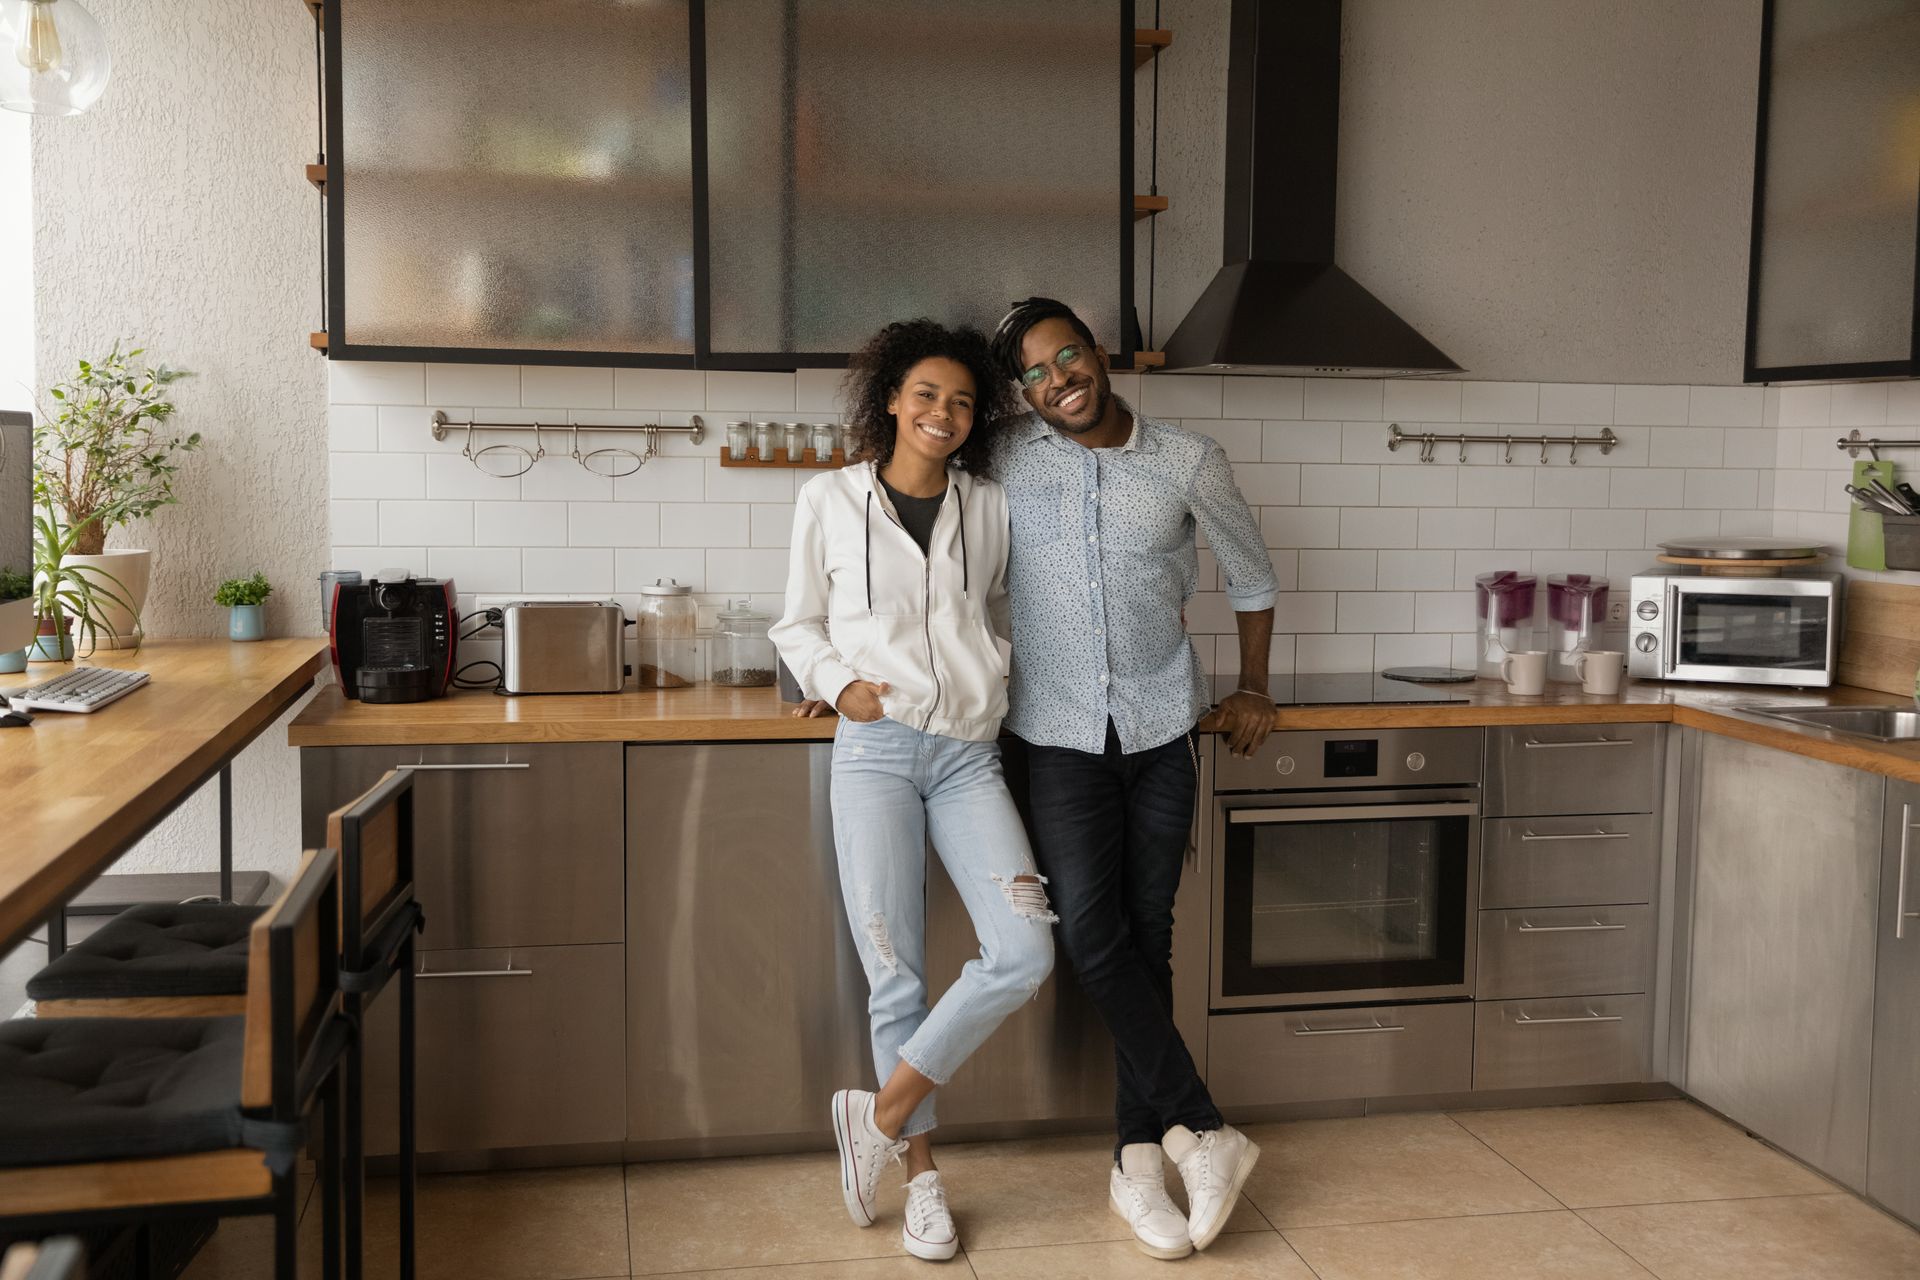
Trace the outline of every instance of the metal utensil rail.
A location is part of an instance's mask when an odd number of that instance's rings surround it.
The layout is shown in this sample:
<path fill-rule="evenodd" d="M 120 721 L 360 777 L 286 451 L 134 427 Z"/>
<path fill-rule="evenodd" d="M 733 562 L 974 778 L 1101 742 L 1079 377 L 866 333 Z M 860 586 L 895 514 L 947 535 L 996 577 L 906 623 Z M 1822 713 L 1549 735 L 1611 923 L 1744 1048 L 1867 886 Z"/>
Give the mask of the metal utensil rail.
<path fill-rule="evenodd" d="M 1403 444 L 1420 444 L 1419 462 L 1430 463 L 1434 461 L 1436 447 L 1442 443 L 1456 444 L 1458 448 L 1458 463 L 1467 463 L 1467 445 L 1480 443 L 1504 445 L 1502 461 L 1508 464 L 1514 463 L 1514 447 L 1539 448 L 1539 463 L 1547 464 L 1549 448 L 1567 447 L 1569 465 L 1577 465 L 1581 447 L 1596 447 L 1604 457 L 1621 442 L 1611 428 L 1604 428 L 1598 436 L 1442 433 L 1426 432 L 1414 433 L 1404 432 L 1398 423 L 1390 424 L 1387 445 L 1389 451 L 1396 451 Z"/>
<path fill-rule="evenodd" d="M 1909 449 L 1920 448 L 1920 438 L 1897 439 L 1874 437 L 1863 437 L 1858 429 L 1853 429 L 1847 437 L 1836 440 L 1836 447 L 1848 453 L 1850 457 L 1857 458 L 1861 449 L 1866 450 L 1870 458 L 1876 461 L 1880 460 L 1878 451 L 1882 449 Z"/>

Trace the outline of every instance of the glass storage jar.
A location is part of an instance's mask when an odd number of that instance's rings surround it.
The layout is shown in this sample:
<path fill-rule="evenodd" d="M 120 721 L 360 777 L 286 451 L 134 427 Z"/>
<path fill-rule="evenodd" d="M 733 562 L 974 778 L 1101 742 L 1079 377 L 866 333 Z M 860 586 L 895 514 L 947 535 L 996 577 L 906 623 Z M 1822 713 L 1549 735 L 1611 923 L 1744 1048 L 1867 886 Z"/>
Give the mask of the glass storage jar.
<path fill-rule="evenodd" d="M 809 445 L 809 426 L 804 423 L 786 423 L 784 427 L 785 445 L 788 462 L 797 464 L 803 461 L 805 452 Z"/>
<path fill-rule="evenodd" d="M 784 424 L 766 421 L 754 423 L 754 441 L 758 458 L 762 462 L 771 462 L 774 458 L 774 451 L 784 445 Z"/>
<path fill-rule="evenodd" d="M 829 462 L 836 446 L 837 427 L 832 423 L 817 423 L 812 426 L 812 445 L 818 462 Z"/>
<path fill-rule="evenodd" d="M 717 686 L 740 687 L 772 686 L 776 681 L 777 653 L 768 633 L 774 620 L 770 615 L 754 611 L 747 600 L 731 601 L 717 616 L 711 647 L 711 682 Z"/>
<path fill-rule="evenodd" d="M 752 424 L 747 422 L 729 422 L 726 426 L 727 449 L 729 457 L 736 462 L 746 459 L 748 452 L 753 446 L 753 437 Z"/>
<path fill-rule="evenodd" d="M 635 625 L 638 652 L 637 685 L 643 688 L 683 688 L 697 683 L 696 648 L 697 610 L 690 587 L 673 580 L 659 581 L 642 589 Z"/>

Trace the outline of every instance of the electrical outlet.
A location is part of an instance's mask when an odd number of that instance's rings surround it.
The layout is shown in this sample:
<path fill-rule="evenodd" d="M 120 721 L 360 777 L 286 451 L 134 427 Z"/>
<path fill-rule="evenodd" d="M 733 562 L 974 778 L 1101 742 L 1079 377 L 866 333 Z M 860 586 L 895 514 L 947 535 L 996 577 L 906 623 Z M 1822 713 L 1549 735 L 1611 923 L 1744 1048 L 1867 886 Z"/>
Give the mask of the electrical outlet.
<path fill-rule="evenodd" d="M 1628 619 L 1628 601 L 1615 599 L 1609 602 L 1607 617 L 1608 623 L 1625 623 Z"/>

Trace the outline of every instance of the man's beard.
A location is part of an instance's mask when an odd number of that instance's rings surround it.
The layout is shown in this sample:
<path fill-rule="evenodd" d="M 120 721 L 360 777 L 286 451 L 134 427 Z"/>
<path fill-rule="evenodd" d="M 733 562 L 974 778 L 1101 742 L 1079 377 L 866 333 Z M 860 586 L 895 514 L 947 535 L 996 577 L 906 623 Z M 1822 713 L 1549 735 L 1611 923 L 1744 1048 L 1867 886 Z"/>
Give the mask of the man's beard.
<path fill-rule="evenodd" d="M 1107 416 L 1111 394 L 1109 387 L 1097 384 L 1090 384 L 1089 394 L 1093 404 L 1093 413 L 1084 425 L 1071 425 L 1057 415 L 1050 405 L 1037 410 L 1043 420 L 1056 430 L 1072 435 L 1084 434 L 1096 428 Z"/>

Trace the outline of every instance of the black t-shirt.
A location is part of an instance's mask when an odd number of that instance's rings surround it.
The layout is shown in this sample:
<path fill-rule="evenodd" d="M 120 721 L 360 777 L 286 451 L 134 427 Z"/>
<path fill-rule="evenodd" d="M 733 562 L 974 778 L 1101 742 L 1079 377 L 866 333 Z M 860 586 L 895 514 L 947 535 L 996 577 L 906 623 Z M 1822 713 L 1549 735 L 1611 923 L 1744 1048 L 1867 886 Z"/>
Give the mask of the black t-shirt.
<path fill-rule="evenodd" d="M 945 491 L 936 496 L 924 498 L 904 494 L 882 478 L 880 482 L 899 515 L 901 524 L 920 547 L 924 555 L 928 551 L 932 531 L 945 496 Z"/>

